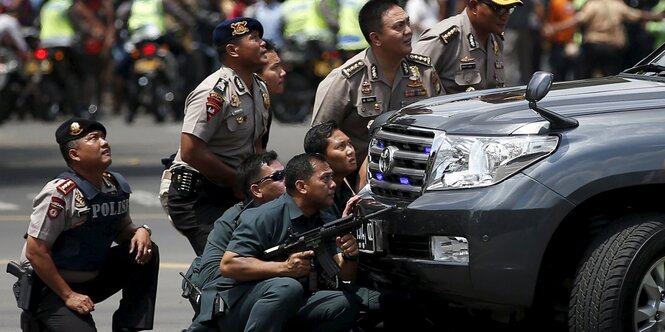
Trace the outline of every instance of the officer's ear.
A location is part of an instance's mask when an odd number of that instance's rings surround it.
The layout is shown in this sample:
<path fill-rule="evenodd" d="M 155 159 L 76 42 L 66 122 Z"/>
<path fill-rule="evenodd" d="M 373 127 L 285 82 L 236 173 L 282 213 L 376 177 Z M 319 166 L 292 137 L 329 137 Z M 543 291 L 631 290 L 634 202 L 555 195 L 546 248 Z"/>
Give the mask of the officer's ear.
<path fill-rule="evenodd" d="M 382 44 L 379 33 L 375 32 L 370 32 L 369 36 L 370 38 L 371 45 L 375 46 L 380 47 Z"/>
<path fill-rule="evenodd" d="M 308 190 L 307 189 L 307 185 L 305 181 L 301 179 L 295 181 L 295 187 L 298 193 L 302 195 L 306 195 Z"/>
<path fill-rule="evenodd" d="M 251 195 L 257 198 L 262 198 L 262 192 L 258 184 L 255 183 L 250 186 L 250 191 Z"/>
<path fill-rule="evenodd" d="M 479 2 L 476 0 L 469 0 L 467 6 L 469 9 L 474 15 L 477 14 L 477 10 Z"/>
<path fill-rule="evenodd" d="M 80 156 L 79 158 L 78 150 L 73 148 L 69 148 L 68 151 L 68 155 L 70 160 L 75 161 L 80 161 Z"/>
<path fill-rule="evenodd" d="M 234 57 L 238 57 L 239 56 L 237 50 L 238 46 L 233 43 L 229 42 L 224 46 L 225 52 L 228 56 Z"/>

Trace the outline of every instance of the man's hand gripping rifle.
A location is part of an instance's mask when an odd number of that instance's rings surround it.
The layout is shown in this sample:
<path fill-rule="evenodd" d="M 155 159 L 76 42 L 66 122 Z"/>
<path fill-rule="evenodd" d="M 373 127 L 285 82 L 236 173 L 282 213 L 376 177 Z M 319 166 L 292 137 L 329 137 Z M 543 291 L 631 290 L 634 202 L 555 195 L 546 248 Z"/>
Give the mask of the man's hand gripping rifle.
<path fill-rule="evenodd" d="M 394 206 L 390 206 L 364 216 L 363 212 L 351 214 L 347 216 L 327 223 L 317 228 L 298 234 L 293 234 L 283 243 L 279 245 L 268 249 L 264 251 L 262 259 L 269 261 L 284 260 L 290 255 L 294 253 L 310 250 L 314 251 L 319 262 L 328 276 L 333 277 L 339 273 L 340 269 L 333 259 L 333 254 L 328 251 L 325 246 L 326 240 L 335 238 L 359 229 L 367 220 L 397 208 Z"/>

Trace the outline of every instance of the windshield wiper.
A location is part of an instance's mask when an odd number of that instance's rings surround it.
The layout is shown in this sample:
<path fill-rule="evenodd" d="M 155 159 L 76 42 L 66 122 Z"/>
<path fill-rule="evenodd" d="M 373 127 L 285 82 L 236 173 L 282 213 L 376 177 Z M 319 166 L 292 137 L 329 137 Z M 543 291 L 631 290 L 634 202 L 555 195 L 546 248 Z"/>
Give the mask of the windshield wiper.
<path fill-rule="evenodd" d="M 646 64 L 637 66 L 624 70 L 623 73 L 637 74 L 638 73 L 642 74 L 649 73 L 654 73 L 660 76 L 661 75 L 665 75 L 665 66 L 652 63 L 648 63 L 650 64 Z"/>

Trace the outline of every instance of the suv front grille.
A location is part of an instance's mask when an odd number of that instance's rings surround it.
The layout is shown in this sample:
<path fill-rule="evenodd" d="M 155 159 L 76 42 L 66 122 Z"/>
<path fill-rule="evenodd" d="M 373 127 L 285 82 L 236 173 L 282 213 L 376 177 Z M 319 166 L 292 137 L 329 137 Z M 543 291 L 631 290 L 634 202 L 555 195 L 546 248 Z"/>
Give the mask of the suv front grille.
<path fill-rule="evenodd" d="M 392 234 L 388 240 L 390 254 L 396 256 L 425 259 L 431 259 L 429 236 L 422 236 L 400 235 Z"/>
<path fill-rule="evenodd" d="M 369 148 L 369 175 L 372 192 L 378 195 L 388 197 L 414 199 L 420 196 L 421 190 L 424 183 L 425 171 L 434 135 L 433 131 L 397 125 L 388 125 L 381 128 L 374 137 Z"/>

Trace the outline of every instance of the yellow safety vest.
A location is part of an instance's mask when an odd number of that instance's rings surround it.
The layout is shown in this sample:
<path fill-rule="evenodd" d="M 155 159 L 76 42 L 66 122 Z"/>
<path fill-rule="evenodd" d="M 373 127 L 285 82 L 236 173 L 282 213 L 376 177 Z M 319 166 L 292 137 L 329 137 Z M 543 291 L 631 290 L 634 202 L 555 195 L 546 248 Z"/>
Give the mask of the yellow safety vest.
<path fill-rule="evenodd" d="M 72 0 L 48 0 L 43 6 L 40 13 L 40 22 L 41 26 L 39 38 L 43 41 L 48 40 L 73 38 L 76 33 L 69 16 L 69 10 L 72 5 Z"/>
<path fill-rule="evenodd" d="M 298 41 L 317 40 L 328 42 L 332 42 L 333 36 L 325 20 L 318 7 L 318 1 L 314 0 L 286 0 L 281 6 L 284 19 L 284 35 L 285 39 L 290 39 Z"/>
<path fill-rule="evenodd" d="M 153 25 L 159 29 L 160 35 L 165 34 L 164 12 L 162 0 L 134 0 L 132 4 L 128 21 L 128 30 L 130 34 L 143 26 Z"/>
<path fill-rule="evenodd" d="M 340 0 L 339 19 L 339 30 L 337 36 L 337 48 L 341 50 L 353 51 L 354 50 L 361 50 L 370 47 L 363 35 L 358 22 L 358 13 L 367 0 Z"/>

